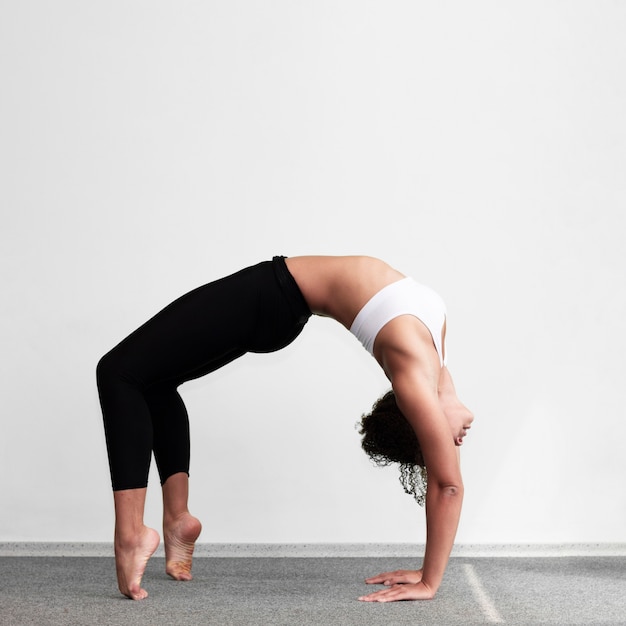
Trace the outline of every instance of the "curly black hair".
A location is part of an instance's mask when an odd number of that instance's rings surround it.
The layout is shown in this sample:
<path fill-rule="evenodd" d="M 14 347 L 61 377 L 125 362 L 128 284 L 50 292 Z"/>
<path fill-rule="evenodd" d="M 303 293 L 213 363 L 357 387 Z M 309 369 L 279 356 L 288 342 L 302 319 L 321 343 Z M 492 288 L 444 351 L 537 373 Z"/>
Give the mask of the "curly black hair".
<path fill-rule="evenodd" d="M 424 460 L 419 442 L 412 428 L 398 407 L 394 392 L 390 390 L 375 402 L 371 412 L 362 416 L 360 426 L 359 433 L 362 437 L 361 446 L 368 456 L 379 466 L 385 466 L 398 462 L 400 470 L 400 481 L 406 493 L 413 496 L 420 505 L 424 505 L 427 479 Z"/>

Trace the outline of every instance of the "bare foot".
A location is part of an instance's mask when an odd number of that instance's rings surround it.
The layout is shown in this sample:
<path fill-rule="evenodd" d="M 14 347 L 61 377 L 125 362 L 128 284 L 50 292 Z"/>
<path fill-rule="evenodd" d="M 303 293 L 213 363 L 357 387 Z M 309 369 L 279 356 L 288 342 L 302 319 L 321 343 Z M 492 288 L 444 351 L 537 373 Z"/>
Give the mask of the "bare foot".
<path fill-rule="evenodd" d="M 140 600 L 145 598 L 149 595 L 141 586 L 141 581 L 148 561 L 159 545 L 160 540 L 158 532 L 145 526 L 143 530 L 134 540 L 123 540 L 116 537 L 115 546 L 116 569 L 119 589 L 122 594 L 133 600 Z"/>
<path fill-rule="evenodd" d="M 184 513 L 170 523 L 164 523 L 164 537 L 166 561 L 166 573 L 174 579 L 180 581 L 187 581 L 191 580 L 192 557 L 196 540 L 200 534 L 202 527 L 200 521 L 188 513 Z"/>

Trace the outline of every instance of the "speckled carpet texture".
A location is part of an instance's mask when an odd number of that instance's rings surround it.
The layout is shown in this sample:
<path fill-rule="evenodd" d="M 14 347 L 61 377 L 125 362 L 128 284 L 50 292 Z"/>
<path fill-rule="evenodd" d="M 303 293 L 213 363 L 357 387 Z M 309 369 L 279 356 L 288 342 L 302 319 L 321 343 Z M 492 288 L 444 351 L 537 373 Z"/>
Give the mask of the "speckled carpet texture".
<path fill-rule="evenodd" d="M 548 624 L 587 625 L 596 624 L 626 624 L 626 557 L 496 558 L 452 558 L 440 591 L 433 601 L 380 604 L 358 602 L 357 597 L 374 589 L 362 582 L 366 575 L 390 569 L 415 567 L 413 559 L 363 558 L 262 558 L 240 557 L 196 558 L 193 582 L 175 582 L 165 575 L 163 558 L 152 558 L 143 579 L 150 596 L 144 601 L 134 602 L 122 597 L 116 589 L 114 561 L 111 557 L 7 556 L 0 558 L 0 623 L 7 626 L 139 625 L 294 626 L 306 625 L 335 626 L 395 625 Z"/>

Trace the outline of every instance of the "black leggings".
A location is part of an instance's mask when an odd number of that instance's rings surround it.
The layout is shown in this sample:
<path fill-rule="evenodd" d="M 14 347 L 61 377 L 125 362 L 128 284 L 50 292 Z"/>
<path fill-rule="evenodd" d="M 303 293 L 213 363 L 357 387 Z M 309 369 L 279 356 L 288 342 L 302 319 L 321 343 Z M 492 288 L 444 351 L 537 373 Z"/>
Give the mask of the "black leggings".
<path fill-rule="evenodd" d="M 150 459 L 153 450 L 162 485 L 169 476 L 179 472 L 189 473 L 189 425 L 186 409 L 177 389 L 182 383 L 212 372 L 248 352 L 272 352 L 288 346 L 299 334 L 312 313 L 288 269 L 282 256 L 272 259 L 196 289 L 176 300 L 130 335 L 100 360 L 97 369 L 98 390 L 103 414 L 113 490 L 147 487 Z"/>

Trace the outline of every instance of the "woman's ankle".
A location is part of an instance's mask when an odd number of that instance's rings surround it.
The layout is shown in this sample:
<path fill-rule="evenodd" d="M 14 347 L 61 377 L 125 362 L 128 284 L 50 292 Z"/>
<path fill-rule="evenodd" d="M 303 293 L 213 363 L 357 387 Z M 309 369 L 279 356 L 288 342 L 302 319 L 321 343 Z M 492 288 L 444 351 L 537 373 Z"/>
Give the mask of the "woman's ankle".
<path fill-rule="evenodd" d="M 156 532 L 156 531 L 142 524 L 138 526 L 119 528 L 116 527 L 114 537 L 115 548 L 127 550 L 142 546 L 146 542 L 146 537 Z"/>

